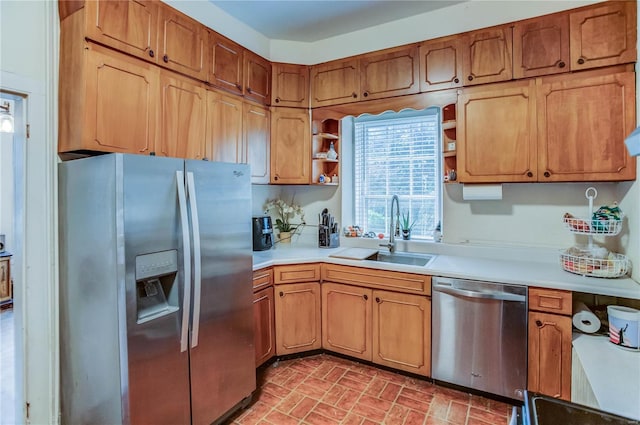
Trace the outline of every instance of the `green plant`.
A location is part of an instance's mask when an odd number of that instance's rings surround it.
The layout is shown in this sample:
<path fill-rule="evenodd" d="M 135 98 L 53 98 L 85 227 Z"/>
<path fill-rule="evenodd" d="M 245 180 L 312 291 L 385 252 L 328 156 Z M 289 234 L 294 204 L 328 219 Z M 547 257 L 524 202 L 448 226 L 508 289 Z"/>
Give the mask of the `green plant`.
<path fill-rule="evenodd" d="M 408 211 L 402 213 L 402 218 L 400 221 L 400 226 L 402 230 L 406 231 L 410 231 L 416 223 L 417 219 L 414 219 L 411 223 L 410 219 L 410 215 Z"/>
<path fill-rule="evenodd" d="M 274 209 L 277 213 L 275 227 L 281 232 L 294 232 L 301 226 L 305 225 L 304 216 L 304 212 L 301 207 L 292 201 L 290 204 L 280 199 L 274 199 L 270 200 L 267 200 L 263 207 L 266 214 L 270 209 Z M 295 224 L 290 222 L 295 215 L 299 215 L 302 222 Z"/>

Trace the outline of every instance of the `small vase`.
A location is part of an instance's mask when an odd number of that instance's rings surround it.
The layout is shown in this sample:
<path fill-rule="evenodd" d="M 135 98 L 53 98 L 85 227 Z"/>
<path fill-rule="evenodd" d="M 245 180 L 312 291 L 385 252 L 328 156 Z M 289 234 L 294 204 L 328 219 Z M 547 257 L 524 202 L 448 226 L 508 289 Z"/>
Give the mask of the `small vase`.
<path fill-rule="evenodd" d="M 403 240 L 410 240 L 411 234 L 411 230 L 409 229 L 403 229 L 402 232 L 402 236 Z"/>
<path fill-rule="evenodd" d="M 279 242 L 282 243 L 291 243 L 291 239 L 292 235 L 291 232 L 281 232 L 278 234 Z"/>

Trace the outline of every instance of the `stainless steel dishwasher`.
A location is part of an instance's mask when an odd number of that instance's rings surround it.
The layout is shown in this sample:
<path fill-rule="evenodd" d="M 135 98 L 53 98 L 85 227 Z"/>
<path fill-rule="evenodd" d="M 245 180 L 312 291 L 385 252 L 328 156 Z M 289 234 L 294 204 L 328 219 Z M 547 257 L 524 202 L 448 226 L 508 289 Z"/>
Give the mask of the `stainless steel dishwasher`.
<path fill-rule="evenodd" d="M 432 375 L 434 379 L 522 401 L 527 382 L 527 324 L 526 287 L 478 281 L 435 277 L 432 280 Z"/>

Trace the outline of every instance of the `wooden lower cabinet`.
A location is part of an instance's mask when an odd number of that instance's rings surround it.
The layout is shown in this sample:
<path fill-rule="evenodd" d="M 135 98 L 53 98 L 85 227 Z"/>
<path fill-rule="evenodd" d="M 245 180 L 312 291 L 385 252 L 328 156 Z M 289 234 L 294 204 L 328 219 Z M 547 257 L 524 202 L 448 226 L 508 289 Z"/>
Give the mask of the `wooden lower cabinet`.
<path fill-rule="evenodd" d="M 371 301 L 372 295 L 372 289 L 334 283 L 322 283 L 322 348 L 368 361 L 372 361 L 372 305 Z"/>
<path fill-rule="evenodd" d="M 373 294 L 373 315 L 372 319 L 373 333 L 373 362 L 419 375 L 430 376 L 431 356 L 431 301 L 428 297 L 416 295 L 374 290 Z"/>
<path fill-rule="evenodd" d="M 275 353 L 275 340 L 274 291 L 273 287 L 268 287 L 254 293 L 253 303 L 254 319 L 254 340 L 256 368 L 271 358 Z"/>
<path fill-rule="evenodd" d="M 10 301 L 12 297 L 11 283 L 10 272 L 10 257 L 4 257 L 0 259 L 0 302 Z"/>
<path fill-rule="evenodd" d="M 318 349 L 322 347 L 321 328 L 321 295 L 319 282 L 309 282 L 305 283 L 282 284 L 275 286 L 275 314 L 276 336 L 276 355 L 283 355 Z"/>
<path fill-rule="evenodd" d="M 528 315 L 528 390 L 565 400 L 571 400 L 571 359 L 572 337 L 572 324 L 571 317 L 532 311 Z"/>

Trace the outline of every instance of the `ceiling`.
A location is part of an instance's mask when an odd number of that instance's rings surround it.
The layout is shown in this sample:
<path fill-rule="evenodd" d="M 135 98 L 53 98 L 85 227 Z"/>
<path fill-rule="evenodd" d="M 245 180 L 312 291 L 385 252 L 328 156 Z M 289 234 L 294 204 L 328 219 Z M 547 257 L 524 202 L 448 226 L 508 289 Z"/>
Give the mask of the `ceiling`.
<path fill-rule="evenodd" d="M 208 0 L 229 14 L 270 39 L 285 40 L 304 42 L 312 42 L 423 13 L 465 1 L 464 0 L 302 0 Z"/>

